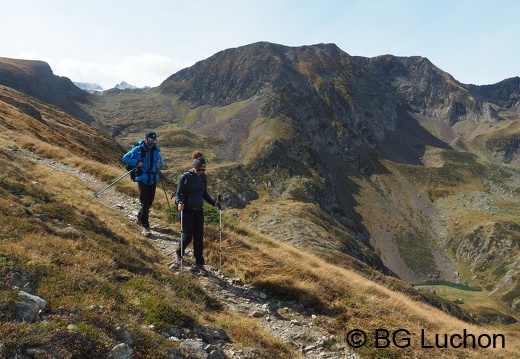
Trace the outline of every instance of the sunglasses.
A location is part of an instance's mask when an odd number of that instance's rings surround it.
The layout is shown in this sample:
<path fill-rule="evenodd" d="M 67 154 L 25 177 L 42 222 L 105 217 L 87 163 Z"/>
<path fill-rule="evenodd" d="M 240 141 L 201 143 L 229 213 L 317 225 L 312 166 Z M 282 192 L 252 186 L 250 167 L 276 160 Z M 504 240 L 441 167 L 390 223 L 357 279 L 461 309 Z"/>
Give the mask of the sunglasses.
<path fill-rule="evenodd" d="M 205 168 L 196 168 L 196 172 L 201 172 L 205 171 Z"/>

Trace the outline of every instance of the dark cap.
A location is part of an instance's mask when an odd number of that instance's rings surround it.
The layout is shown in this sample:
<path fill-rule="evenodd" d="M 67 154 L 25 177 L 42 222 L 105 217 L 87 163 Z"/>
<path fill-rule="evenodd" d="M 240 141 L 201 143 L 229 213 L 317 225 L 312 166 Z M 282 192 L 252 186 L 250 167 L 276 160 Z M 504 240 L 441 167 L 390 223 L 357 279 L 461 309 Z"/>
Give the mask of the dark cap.
<path fill-rule="evenodd" d="M 148 131 L 145 136 L 147 136 L 145 137 L 151 140 L 154 140 L 155 141 L 157 137 L 156 133 L 152 131 Z"/>
<path fill-rule="evenodd" d="M 192 164 L 193 168 L 204 168 L 206 167 L 206 163 L 204 158 L 202 157 L 195 159 L 194 160 Z"/>

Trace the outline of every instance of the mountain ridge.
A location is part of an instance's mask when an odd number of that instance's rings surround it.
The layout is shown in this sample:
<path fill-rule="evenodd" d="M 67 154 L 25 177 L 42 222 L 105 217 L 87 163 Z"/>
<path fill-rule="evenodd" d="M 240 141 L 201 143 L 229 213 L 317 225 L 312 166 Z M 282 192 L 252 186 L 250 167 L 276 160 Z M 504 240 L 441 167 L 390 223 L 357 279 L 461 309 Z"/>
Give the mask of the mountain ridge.
<path fill-rule="evenodd" d="M 74 85 L 72 81 L 66 77 L 61 77 L 54 75 L 50 66 L 45 61 L 25 60 L 19 60 L 0 57 L 0 84 L 13 88 L 21 92 L 34 97 L 44 102 L 58 106 L 89 123 L 95 121 L 82 109 L 82 105 L 88 102 L 87 93 Z"/>
<path fill-rule="evenodd" d="M 501 83 L 487 87 L 478 96 L 469 91 L 482 87 L 466 86 L 457 82 L 451 76 L 435 67 L 429 60 L 420 57 L 402 58 L 386 55 L 370 59 L 349 56 L 334 45 L 319 45 L 315 47 L 302 47 L 290 48 L 267 43 L 259 43 L 234 49 L 225 50 L 169 77 L 158 87 L 162 94 L 178 95 L 181 101 L 187 101 L 194 108 L 210 105 L 222 107 L 232 102 L 244 101 L 255 96 L 263 102 L 259 110 L 259 115 L 266 118 L 273 118 L 281 114 L 292 119 L 296 118 L 313 132 L 320 129 L 312 126 L 315 118 L 335 118 L 346 129 L 349 143 L 342 144 L 347 149 L 350 143 L 361 145 L 367 143 L 372 146 L 384 139 L 384 133 L 394 130 L 401 104 L 409 107 L 409 111 L 425 117 L 442 119 L 449 128 L 461 119 L 478 116 L 485 120 L 496 120 L 497 114 L 486 101 L 474 99 L 492 91 L 505 91 L 504 97 L 518 96 L 518 89 L 514 90 L 514 85 L 506 87 Z M 319 71 L 327 76 L 316 75 L 314 80 L 305 76 L 305 58 L 314 57 L 319 65 L 313 65 L 315 74 Z M 420 88 L 413 83 L 439 83 L 432 93 L 427 93 L 431 87 Z M 284 96 L 290 98 L 289 103 L 298 107 L 288 108 L 276 99 Z M 432 99 L 451 98 L 447 103 L 424 102 L 428 98 Z M 451 141 L 457 135 L 452 131 L 439 140 Z M 365 123 L 371 117 L 372 121 L 361 129 L 356 128 L 361 122 L 355 118 L 362 118 Z M 378 96 L 376 106 L 370 106 L 370 98 L 384 93 L 388 95 Z M 333 76 L 327 72 L 327 66 L 337 69 Z M 257 56 L 267 49 L 274 55 Z M 360 75 L 356 80 L 352 77 L 356 68 Z M 336 104 L 335 110 L 329 106 L 330 101 Z M 406 68 L 418 69 L 407 73 Z M 369 116 L 358 114 L 365 111 Z M 280 96 L 270 96 L 274 92 Z M 326 63 L 331 58 L 336 60 Z"/>
<path fill-rule="evenodd" d="M 321 207 L 352 229 L 359 240 L 365 241 L 368 236 L 358 212 L 352 207 L 356 202 L 333 188 L 340 185 L 329 182 L 324 188 L 311 178 L 307 169 L 314 168 L 326 179 L 332 173 L 374 175 L 381 177 L 387 169 L 376 161 L 374 155 L 399 163 L 423 167 L 433 149 L 462 153 L 461 141 L 471 142 L 485 125 L 504 130 L 508 121 L 508 112 L 517 113 L 518 102 L 513 100 L 519 92 L 514 79 L 485 87 L 485 91 L 475 92 L 480 86 L 463 85 L 422 57 L 402 58 L 387 55 L 369 59 L 353 57 L 330 45 L 292 48 L 261 43 L 219 53 L 185 71 L 173 75 L 160 86 L 162 93 L 170 94 L 188 102 L 193 109 L 224 107 L 231 101 L 256 102 L 260 107 L 258 112 L 249 112 L 253 118 L 240 117 L 250 130 L 240 131 L 250 135 L 260 116 L 265 118 L 264 123 L 274 122 L 279 129 L 277 136 L 286 131 L 289 135 L 274 141 L 267 139 L 261 154 L 251 160 L 252 168 L 279 168 L 288 169 L 289 176 L 302 176 L 306 200 L 319 201 Z M 210 111 L 204 111 L 205 115 L 186 125 L 208 135 L 219 136 L 223 144 L 233 140 L 228 131 L 215 132 Z M 513 130 L 507 141 L 498 141 L 510 164 L 515 161 L 517 131 Z M 428 217 L 424 217 L 412 226 L 413 230 L 401 229 L 405 235 L 424 239 L 424 223 L 428 223 Z M 443 275 L 457 281 L 456 266 L 451 270 L 442 258 L 427 276 L 436 276 L 436 269 L 445 267 Z M 428 231 L 439 247 L 445 246 L 434 224 Z M 402 182 L 406 193 L 414 187 L 413 182 Z M 255 83 L 247 88 L 255 71 L 260 72 Z M 236 116 L 229 118 L 234 128 L 239 127 Z M 409 211 L 420 213 L 422 205 L 410 207 Z M 408 195 L 428 195 L 412 189 Z M 408 221 L 407 209 L 399 218 Z M 253 54 L 261 53 L 253 66 Z M 312 67 L 312 75 L 301 76 Z M 206 74 L 218 74 L 214 80 Z M 232 72 L 239 68 L 240 77 Z M 215 86 L 211 81 L 222 81 Z M 247 153 L 237 158 L 248 158 Z M 222 120 L 218 126 L 225 128 Z M 284 75 L 277 75 L 280 68 Z M 209 130 L 204 131 L 207 122 Z M 488 148 L 494 142 L 488 141 Z M 394 211 L 402 210 L 395 206 Z"/>

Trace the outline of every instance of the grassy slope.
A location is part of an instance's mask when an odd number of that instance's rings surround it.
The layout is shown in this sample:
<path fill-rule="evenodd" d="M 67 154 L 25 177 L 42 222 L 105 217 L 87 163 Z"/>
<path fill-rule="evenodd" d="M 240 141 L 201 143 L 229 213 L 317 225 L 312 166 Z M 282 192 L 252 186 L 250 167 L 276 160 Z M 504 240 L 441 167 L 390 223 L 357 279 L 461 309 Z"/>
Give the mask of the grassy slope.
<path fill-rule="evenodd" d="M 221 312 L 219 303 L 193 282 L 178 278 L 170 272 L 165 264 L 169 259 L 163 256 L 148 242 L 142 240 L 135 225 L 131 224 L 117 212 L 97 201 L 87 202 L 93 190 L 75 177 L 36 163 L 25 157 L 42 156 L 68 163 L 110 181 L 125 172 L 121 168 L 86 159 L 71 149 L 50 144 L 59 140 L 51 126 L 43 126 L 39 132 L 46 132 L 39 139 L 20 127 L 30 128 L 33 119 L 4 103 L 0 103 L 1 138 L 3 145 L 0 149 L 1 207 L 0 260 L 0 340 L 3 344 L 1 355 L 14 356 L 24 348 L 39 346 L 58 357 L 85 355 L 101 357 L 119 342 L 116 327 L 121 326 L 130 332 L 134 341 L 134 357 L 163 357 L 159 348 L 175 347 L 179 344 L 166 341 L 159 332 L 164 329 L 197 323 L 225 326 L 231 338 L 240 345 L 262 347 L 272 356 L 291 358 L 296 355 L 293 350 L 274 338 L 257 334 L 264 332 L 246 320 L 238 319 L 231 313 Z M 7 280 L 17 270 L 29 275 L 36 286 L 36 294 L 48 301 L 51 310 L 62 309 L 54 314 L 46 315 L 45 321 L 32 324 L 15 322 L 13 304 L 17 297 Z M 61 119 L 45 112 L 43 118 L 48 122 Z M 119 188 L 136 194 L 132 184 L 131 189 L 124 185 Z M 67 330 L 69 324 L 77 325 L 77 331 Z M 77 314 L 68 316 L 74 308 L 80 308 Z M 86 136 L 88 132 L 78 131 L 79 136 Z M 73 142 L 80 138 L 68 138 Z"/>
<path fill-rule="evenodd" d="M 52 343 L 61 342 L 54 355 L 86 353 L 97 356 L 107 351 L 116 343 L 116 327 L 122 325 L 134 337 L 134 357 L 159 357 L 157 342 L 163 347 L 176 345 L 162 339 L 158 330 L 179 325 L 179 321 L 216 325 L 224 328 L 235 343 L 264 348 L 267 357 L 292 357 L 296 355 L 291 348 L 261 330 L 251 321 L 220 310 L 219 304 L 193 282 L 177 278 L 164 265 L 168 260 L 137 235 L 135 227 L 113 210 L 97 201 L 86 203 L 93 191 L 73 176 L 57 172 L 24 158 L 20 153 L 23 148 L 41 156 L 51 157 L 90 172 L 108 182 L 125 172 L 119 167 L 83 158 L 84 151 L 57 145 L 61 138 L 53 130 L 38 138 L 29 131 L 22 135 L 16 128 L 32 122 L 31 118 L 1 102 L 0 122 L 2 126 L 0 157 L 1 194 L 0 271 L 4 280 L 12 271 L 22 271 L 30 275 L 36 285 L 36 294 L 47 300 L 51 309 L 64 308 L 63 314 L 47 316 L 46 321 L 32 324 L 15 322 L 10 304 L 16 297 L 3 279 L 0 293 L 0 341 L 11 354 L 23 347 L 38 345 L 51 349 Z M 374 358 L 403 357 L 513 357 L 519 346 L 517 335 L 507 333 L 507 349 L 479 351 L 458 349 L 437 350 L 420 348 L 418 336 L 423 328 L 430 333 L 462 333 L 464 328 L 474 334 L 501 332 L 498 328 L 477 327 L 460 321 L 428 305 L 413 300 L 402 292 L 414 292 L 402 282 L 379 278 L 382 285 L 354 271 L 333 265 L 318 257 L 264 235 L 246 230 L 226 219 L 224 264 L 227 271 L 279 297 L 294 299 L 330 316 L 322 323 L 342 341 L 349 330 L 359 328 L 370 334 L 379 327 L 390 330 L 407 329 L 413 337 L 411 346 L 403 349 L 394 347 L 376 349 L 368 347 L 358 350 L 362 356 Z M 208 225 L 208 260 L 215 263 L 218 252 L 216 246 L 217 228 Z M 49 113 L 43 117 L 46 121 L 63 118 Z M 164 212 L 158 211 L 156 220 L 165 222 Z M 77 324 L 77 331 L 66 330 L 69 324 Z M 67 315 L 76 307 L 81 308 L 76 315 Z M 157 206 L 165 207 L 164 200 L 159 200 Z M 135 189 L 121 186 L 130 193 Z M 86 137 L 87 130 L 77 132 Z"/>
<path fill-rule="evenodd" d="M 66 314 L 76 306 L 82 310 L 75 316 L 53 315 L 43 324 L 18 324 L 8 321 L 2 323 L 2 333 L 10 338 L 9 345 L 20 346 L 63 340 L 72 352 L 83 335 L 81 350 L 96 355 L 115 343 L 115 326 L 122 325 L 138 339 L 134 346 L 134 357 L 142 357 L 145 352 L 158 355 L 151 342 L 158 341 L 165 347 L 172 344 L 161 341 L 158 331 L 178 324 L 179 320 L 223 326 L 234 341 L 244 341 L 244 345 L 259 345 L 279 357 L 291 357 L 291 350 L 266 334 L 251 336 L 257 330 L 247 319 L 220 312 L 218 303 L 191 282 L 178 279 L 169 272 L 164 264 L 167 260 L 155 251 L 149 243 L 141 240 L 132 226 L 111 209 L 96 201 L 86 206 L 84 200 L 90 195 L 90 188 L 68 175 L 50 172 L 48 168 L 20 159 L 4 149 L 1 153 L 2 165 L 17 159 L 21 166 L 15 168 L 24 175 L 5 182 L 2 205 L 7 215 L 1 219 L 5 225 L 2 235 L 3 271 L 22 270 L 34 279 L 38 295 L 48 300 L 51 308 L 64 307 Z M 417 335 L 423 327 L 432 333 L 461 333 L 464 328 L 476 334 L 491 331 L 460 322 L 429 306 L 411 300 L 406 296 L 390 290 L 352 271 L 333 266 L 316 257 L 258 234 L 243 236 L 228 231 L 224 259 L 225 267 L 245 280 L 280 297 L 297 300 L 305 305 L 330 314 L 330 321 L 323 324 L 341 338 L 352 328 L 360 328 L 368 332 L 377 328 L 392 330 L 405 328 L 415 335 L 413 341 L 417 344 Z M 451 357 L 459 351 L 423 351 L 414 346 L 410 348 L 364 349 L 359 354 L 369 357 L 429 357 L 434 352 L 437 357 Z M 209 261 L 216 261 L 215 241 L 209 241 Z M 75 336 L 66 329 L 69 324 L 77 324 L 81 335 Z M 210 227 L 207 234 L 209 239 L 216 239 L 217 229 Z M 38 214 L 48 217 L 43 222 L 34 218 Z M 154 324 L 156 330 L 145 328 L 143 324 Z M 2 291 L 2 298 L 7 298 L 11 291 Z M 471 352 L 460 351 L 464 357 L 471 357 Z M 106 308 L 102 313 L 94 309 L 99 306 Z M 9 319 L 9 312 L 5 313 L 4 319 Z"/>
<path fill-rule="evenodd" d="M 12 322 L 14 313 L 8 309 L 13 292 L 5 287 L 1 290 L 2 314 L 2 342 L 6 345 L 5 352 L 11 354 L 24 347 L 35 346 L 52 347 L 54 342 L 62 342 L 58 352 L 50 350 L 59 357 L 67 352 L 77 355 L 81 352 L 98 358 L 117 343 L 116 327 L 121 326 L 130 332 L 134 342 L 134 357 L 161 357 L 156 342 L 164 348 L 177 346 L 163 339 L 160 332 L 171 327 L 180 327 L 181 323 L 207 325 L 237 321 L 232 314 L 220 312 L 220 304 L 193 282 L 181 279 L 172 274 L 166 265 L 169 260 L 156 251 L 150 242 L 143 241 L 136 228 L 114 210 L 96 201 L 86 202 L 93 190 L 74 177 L 31 162 L 2 149 L 1 156 L 2 168 L 15 161 L 20 165 L 11 167 L 19 173 L 1 173 L 11 179 L 3 182 L 1 203 L 3 228 L 0 243 L 2 258 L 2 274 L 7 276 L 14 271 L 22 271 L 33 279 L 38 295 L 47 300 L 51 309 L 64 308 L 61 313 L 47 316 L 45 322 L 30 324 Z M 243 323 L 237 323 L 226 329 L 233 339 L 246 345 L 265 347 L 267 351 L 288 358 L 293 357 L 292 351 L 273 338 L 247 339 L 248 334 L 255 330 L 242 328 Z M 77 324 L 79 334 L 66 330 L 69 324 Z M 78 314 L 69 316 L 69 312 L 79 307 Z M 254 328 L 253 324 L 247 324 L 248 328 Z"/>

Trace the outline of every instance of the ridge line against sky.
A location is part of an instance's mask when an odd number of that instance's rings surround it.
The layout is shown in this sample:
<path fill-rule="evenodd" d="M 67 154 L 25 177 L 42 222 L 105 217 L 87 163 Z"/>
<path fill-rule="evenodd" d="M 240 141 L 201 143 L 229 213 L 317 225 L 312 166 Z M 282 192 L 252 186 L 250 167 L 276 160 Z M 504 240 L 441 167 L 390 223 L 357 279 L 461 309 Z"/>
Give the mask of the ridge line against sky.
<path fill-rule="evenodd" d="M 96 83 L 107 89 L 123 81 L 138 87 L 157 86 L 168 77 L 180 70 L 223 50 L 263 41 L 289 46 L 301 46 L 322 43 L 334 43 L 342 50 L 353 56 L 371 57 L 388 54 L 398 56 L 422 56 L 463 83 L 480 85 L 496 83 L 511 77 L 520 76 L 520 49 L 517 38 L 520 1 L 510 0 L 483 1 L 477 0 L 327 0 L 318 1 L 296 0 L 200 0 L 196 1 L 188 0 L 91 0 L 85 3 L 66 0 L 4 0 L 0 29 L 4 35 L 0 47 L 0 57 L 46 61 L 56 75 L 65 76 L 76 82 Z"/>

